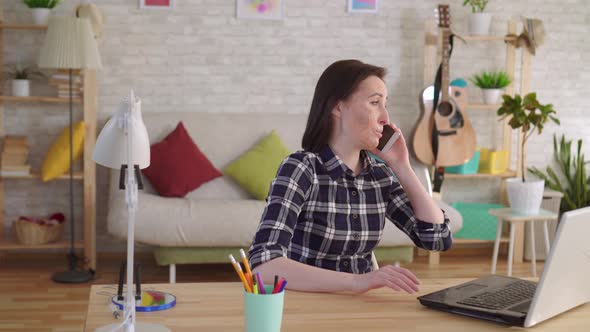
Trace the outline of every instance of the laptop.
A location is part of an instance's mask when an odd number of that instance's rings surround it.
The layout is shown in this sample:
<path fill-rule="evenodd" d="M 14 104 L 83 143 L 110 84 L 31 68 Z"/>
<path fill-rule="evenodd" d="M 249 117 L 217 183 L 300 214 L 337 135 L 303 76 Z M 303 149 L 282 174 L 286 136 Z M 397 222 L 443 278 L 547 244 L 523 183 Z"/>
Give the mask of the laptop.
<path fill-rule="evenodd" d="M 590 234 L 590 206 L 564 213 L 558 226 L 556 236 L 545 264 L 543 272 L 538 283 L 517 278 L 497 275 L 490 275 L 462 284 L 418 297 L 421 304 L 430 308 L 521 327 L 530 327 L 566 311 L 590 301 L 590 242 L 587 238 Z"/>

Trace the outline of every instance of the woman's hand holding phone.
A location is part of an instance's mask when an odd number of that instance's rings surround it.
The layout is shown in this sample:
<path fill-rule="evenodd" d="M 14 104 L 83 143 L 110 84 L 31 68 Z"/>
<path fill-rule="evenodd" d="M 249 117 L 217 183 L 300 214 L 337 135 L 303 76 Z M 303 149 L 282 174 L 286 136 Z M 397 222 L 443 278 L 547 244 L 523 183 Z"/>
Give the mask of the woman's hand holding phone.
<path fill-rule="evenodd" d="M 409 155 L 404 137 L 400 129 L 392 123 L 383 126 L 383 134 L 376 148 L 369 151 L 386 162 L 392 168 L 396 165 L 400 165 L 406 163 L 409 165 Z"/>

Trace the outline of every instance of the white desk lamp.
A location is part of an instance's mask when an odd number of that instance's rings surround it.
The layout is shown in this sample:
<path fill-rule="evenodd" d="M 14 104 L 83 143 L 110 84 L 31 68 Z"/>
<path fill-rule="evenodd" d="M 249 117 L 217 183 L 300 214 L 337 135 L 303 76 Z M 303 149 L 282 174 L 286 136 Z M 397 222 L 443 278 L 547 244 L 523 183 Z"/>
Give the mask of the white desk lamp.
<path fill-rule="evenodd" d="M 131 90 L 128 98 L 123 101 L 116 112 L 108 121 L 98 136 L 92 158 L 96 163 L 112 169 L 120 169 L 122 173 L 126 170 L 125 183 L 125 200 L 127 205 L 128 217 L 126 277 L 126 290 L 123 322 L 104 326 L 96 330 L 101 332 L 122 330 L 127 332 L 142 331 L 171 331 L 162 325 L 142 323 L 136 323 L 136 302 L 133 290 L 134 244 L 135 216 L 138 199 L 138 184 L 139 170 L 148 167 L 150 163 L 150 145 L 147 130 L 141 116 L 141 100 L 135 97 L 133 90 Z"/>

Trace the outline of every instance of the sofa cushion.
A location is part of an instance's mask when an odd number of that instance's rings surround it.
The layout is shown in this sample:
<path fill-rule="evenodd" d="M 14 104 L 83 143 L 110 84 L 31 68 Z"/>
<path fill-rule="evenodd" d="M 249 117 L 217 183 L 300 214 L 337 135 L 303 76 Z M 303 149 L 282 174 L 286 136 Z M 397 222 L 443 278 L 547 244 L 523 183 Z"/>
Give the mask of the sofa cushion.
<path fill-rule="evenodd" d="M 41 170 L 41 177 L 43 182 L 45 182 L 59 177 L 70 169 L 70 138 L 69 125 L 62 130 L 62 131 L 58 137 L 53 143 L 44 159 Z M 83 121 L 73 124 L 73 161 L 77 160 L 82 154 L 85 130 L 85 125 Z"/>
<path fill-rule="evenodd" d="M 151 146 L 151 162 L 149 167 L 143 170 L 143 172 L 156 190 L 161 196 L 170 197 L 183 197 L 188 193 L 205 183 L 223 175 L 212 164 L 195 144 L 186 130 L 182 122 L 179 122 L 175 130 L 170 133 L 164 140 Z"/>
<path fill-rule="evenodd" d="M 208 247 L 231 246 L 246 248 L 250 246 L 265 206 L 265 202 L 251 199 L 223 200 L 192 200 L 184 198 L 167 198 L 152 194 L 148 194 L 140 191 L 138 195 L 138 207 L 135 220 L 135 240 L 142 243 L 168 247 Z M 121 238 L 125 238 L 127 231 L 127 215 L 123 190 L 111 199 L 109 205 L 108 228 L 109 232 Z"/>
<path fill-rule="evenodd" d="M 231 177 L 255 198 L 259 200 L 264 200 L 267 196 L 271 181 L 274 179 L 279 166 L 286 156 L 290 154 L 289 150 L 285 146 L 285 145 L 273 129 L 269 134 L 253 147 L 243 154 L 236 160 L 224 168 L 224 173 Z"/>

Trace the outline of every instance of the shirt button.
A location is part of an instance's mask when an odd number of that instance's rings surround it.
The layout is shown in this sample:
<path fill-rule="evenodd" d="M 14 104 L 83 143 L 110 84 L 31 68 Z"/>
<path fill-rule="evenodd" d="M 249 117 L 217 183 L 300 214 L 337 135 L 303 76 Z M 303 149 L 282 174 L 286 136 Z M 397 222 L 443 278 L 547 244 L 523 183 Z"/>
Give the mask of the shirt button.
<path fill-rule="evenodd" d="M 352 215 L 353 219 L 357 219 L 358 218 L 358 214 L 354 214 Z"/>
<path fill-rule="evenodd" d="M 352 196 L 356 196 L 357 195 L 357 191 L 352 191 Z"/>
<path fill-rule="evenodd" d="M 360 234 L 359 233 L 355 233 L 354 232 L 353 237 L 355 240 L 359 240 L 360 238 Z"/>

